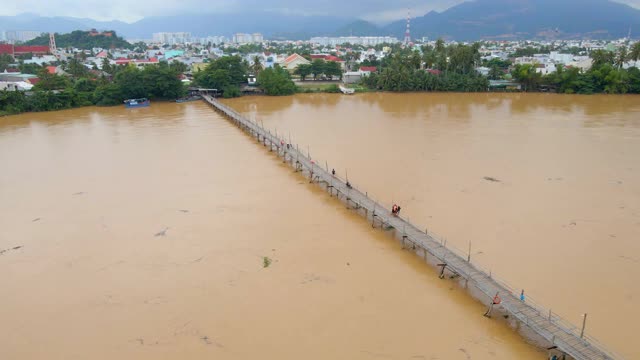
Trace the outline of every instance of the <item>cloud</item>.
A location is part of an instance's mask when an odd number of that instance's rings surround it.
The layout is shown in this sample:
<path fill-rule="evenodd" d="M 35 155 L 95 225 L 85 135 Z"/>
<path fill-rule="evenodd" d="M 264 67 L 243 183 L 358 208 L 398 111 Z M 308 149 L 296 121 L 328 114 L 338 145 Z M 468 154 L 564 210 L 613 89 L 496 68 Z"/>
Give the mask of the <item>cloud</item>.
<path fill-rule="evenodd" d="M 612 1 L 621 3 L 626 4 L 635 8 L 636 8 L 640 9 L 640 0 L 612 0 Z"/>
<path fill-rule="evenodd" d="M 382 0 L 358 1 L 329 0 L 309 2 L 304 2 L 289 0 L 271 0 L 267 2 L 260 0 L 182 0 L 178 1 L 158 0 L 148 4 L 126 0 L 50 0 L 46 1 L 38 0 L 23 0 L 19 1 L 7 1 L 0 10 L 0 15 L 15 15 L 27 12 L 34 13 L 43 16 L 66 16 L 88 18 L 99 20 L 119 20 L 129 22 L 135 21 L 147 16 L 198 13 L 210 13 L 263 10 L 304 15 L 326 15 L 362 18 L 380 22 L 393 20 L 405 17 L 407 8 L 412 7 L 414 16 L 420 16 L 431 10 L 443 10 L 465 0 L 430 0 L 425 4 L 420 4 L 414 0 L 398 0 L 394 1 Z"/>
<path fill-rule="evenodd" d="M 97 20 L 117 20 L 132 22 L 148 16 L 196 13 L 211 13 L 265 10 L 305 15 L 326 15 L 354 17 L 376 22 L 388 22 L 406 17 L 407 8 L 412 8 L 412 16 L 421 16 L 432 10 L 442 11 L 452 6 L 468 0 L 397 0 L 393 1 L 383 0 L 355 1 L 333 0 L 313 1 L 273 0 L 266 1 L 260 0 L 157 0 L 152 3 L 138 2 L 127 0 L 27 0 L 13 1 L 7 0 L 0 9 L 0 15 L 15 15 L 27 12 L 34 12 L 42 16 L 65 16 L 89 18 Z M 640 0 L 615 0 L 635 7 L 640 8 Z"/>

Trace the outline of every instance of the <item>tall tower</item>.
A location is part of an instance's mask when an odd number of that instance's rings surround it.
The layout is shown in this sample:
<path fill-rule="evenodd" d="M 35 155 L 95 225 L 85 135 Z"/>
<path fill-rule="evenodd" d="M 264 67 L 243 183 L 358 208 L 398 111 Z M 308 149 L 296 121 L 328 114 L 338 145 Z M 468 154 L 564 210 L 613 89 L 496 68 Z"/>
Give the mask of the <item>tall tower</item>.
<path fill-rule="evenodd" d="M 408 9 L 408 13 L 407 18 L 406 28 L 404 40 L 404 43 L 407 47 L 411 41 L 410 32 L 410 9 Z"/>
<path fill-rule="evenodd" d="M 49 44 L 50 52 L 55 55 L 57 53 L 57 49 L 55 41 L 55 37 L 53 32 L 49 33 Z"/>

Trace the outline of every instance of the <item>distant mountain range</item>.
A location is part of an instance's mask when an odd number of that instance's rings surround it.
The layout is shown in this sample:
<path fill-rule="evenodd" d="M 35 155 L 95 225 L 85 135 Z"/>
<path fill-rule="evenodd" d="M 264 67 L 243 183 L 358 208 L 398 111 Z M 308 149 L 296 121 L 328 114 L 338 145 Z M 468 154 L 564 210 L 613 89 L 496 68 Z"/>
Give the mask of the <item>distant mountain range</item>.
<path fill-rule="evenodd" d="M 626 36 L 630 29 L 637 38 L 640 33 L 640 10 L 608 0 L 476 0 L 462 3 L 440 13 L 432 12 L 411 20 L 411 38 L 428 37 L 432 39 L 440 37 L 457 40 L 502 39 L 561 39 L 580 38 L 613 39 Z M 198 14 L 148 17 L 131 24 L 118 21 L 103 22 L 87 19 L 64 17 L 41 17 L 30 13 L 16 16 L 0 16 L 0 30 L 24 30 L 65 32 L 95 28 L 99 30 L 114 30 L 128 38 L 149 39 L 154 32 L 191 32 L 194 36 L 221 35 L 229 36 L 237 32 L 260 32 L 268 39 L 282 39 L 303 40 L 315 36 L 363 36 L 390 35 L 402 39 L 406 26 L 406 20 L 399 20 L 385 26 L 378 26 L 372 23 L 352 17 L 290 15 L 259 11 L 238 14 Z"/>
<path fill-rule="evenodd" d="M 127 23 L 118 21 L 102 22 L 89 19 L 62 17 L 41 17 L 31 14 L 24 14 L 16 16 L 0 16 L 0 30 L 25 30 L 66 33 L 75 30 L 87 30 L 94 28 L 101 30 L 113 30 L 127 38 L 150 39 L 153 33 L 160 32 L 190 32 L 193 36 L 222 35 L 229 37 L 236 32 L 250 33 L 259 32 L 269 39 L 307 39 L 312 36 L 333 34 L 337 29 L 357 20 L 353 17 L 311 16 L 289 15 L 285 14 L 257 11 L 229 14 L 195 14 L 147 17 L 133 23 Z"/>
<path fill-rule="evenodd" d="M 412 21 L 411 30 L 414 37 L 426 36 L 432 39 L 440 37 L 459 40 L 496 39 L 558 39 L 581 38 L 616 39 L 626 36 L 630 29 L 635 32 L 636 36 L 640 35 L 640 10 L 608 0 L 477 0 L 459 4 L 441 13 L 431 12 Z M 400 36 L 406 27 L 406 22 L 398 21 L 389 25 L 386 30 Z"/>

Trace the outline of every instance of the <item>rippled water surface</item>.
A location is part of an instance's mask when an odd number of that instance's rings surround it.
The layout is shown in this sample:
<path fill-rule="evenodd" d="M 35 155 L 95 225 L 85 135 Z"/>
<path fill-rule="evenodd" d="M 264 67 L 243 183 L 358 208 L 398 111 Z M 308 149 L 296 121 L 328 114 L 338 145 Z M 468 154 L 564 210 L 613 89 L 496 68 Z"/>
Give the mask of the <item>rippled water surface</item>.
<path fill-rule="evenodd" d="M 202 103 L 154 104 L 147 109 L 91 108 L 0 117 L 0 359 L 489 359 L 538 359 L 544 357 L 506 326 L 481 316 L 485 308 L 448 282 L 439 280 L 433 270 L 294 172 Z M 606 201 L 557 220 L 557 232 L 538 239 L 529 232 L 528 209 L 500 192 L 531 199 L 535 193 L 522 184 L 522 148 L 507 152 L 518 159 L 511 168 L 485 168 L 484 151 L 495 151 L 495 162 L 507 158 L 498 142 L 526 145 L 501 133 L 515 131 L 505 119 L 458 119 L 430 118 L 421 105 L 385 110 L 382 97 L 301 97 L 283 98 L 248 98 L 232 104 L 264 120 L 267 125 L 289 130 L 341 169 L 348 167 L 355 182 L 401 202 L 412 217 L 463 241 L 471 230 L 477 234 L 473 246 L 502 273 L 543 295 L 574 315 L 586 306 L 594 312 L 594 330 L 605 328 L 627 308 L 631 317 L 638 289 L 621 267 L 637 274 L 637 254 L 631 236 L 637 225 L 628 222 L 637 209 L 636 164 L 600 185 L 600 176 L 575 189 L 574 193 L 594 184 L 604 187 L 585 197 L 597 200 L 629 195 L 614 224 L 600 213 L 614 212 Z M 632 139 L 615 147 L 606 139 L 630 127 L 629 137 L 637 136 L 631 122 L 619 120 L 618 129 L 594 125 L 592 135 L 574 135 L 573 146 L 552 145 L 570 153 L 549 150 L 552 163 L 578 151 L 581 138 L 594 158 L 585 168 L 598 169 L 614 155 L 633 150 Z M 571 167 L 564 172 L 541 174 L 539 182 L 552 189 L 586 181 Z M 564 239 L 571 231 L 584 234 L 610 226 L 616 238 L 587 237 L 582 247 L 577 246 L 578 234 Z M 575 277 L 582 272 L 581 280 L 567 289 L 555 285 L 548 293 L 544 284 Z M 597 302 L 606 286 L 615 290 L 611 305 Z M 516 126 L 553 135 L 522 118 Z M 476 196 L 489 191 L 496 200 L 482 207 Z M 547 205 L 537 219 L 553 219 L 554 206 Z M 450 111 L 447 103 L 430 108 L 436 114 Z M 497 176 L 502 183 L 484 183 L 483 175 Z M 507 214 L 519 212 L 523 215 L 515 225 Z M 469 133 L 488 126 L 495 134 Z M 455 142 L 435 153 L 429 147 Z M 482 232 L 500 222 L 488 239 Z M 521 231 L 516 238 L 505 240 L 514 228 Z M 593 251 L 604 251 L 596 267 Z M 463 161 L 441 169 L 446 160 Z M 527 248 L 532 237 L 540 246 Z M 546 183 L 549 176 L 565 179 Z M 273 261 L 264 269 L 264 256 Z M 610 318 L 597 313 L 610 309 Z M 613 250 L 600 242 L 617 244 Z"/>
<path fill-rule="evenodd" d="M 588 313 L 587 332 L 630 359 L 640 358 L 640 351 L 629 335 L 640 333 L 640 152 L 640 96 L 579 96 L 544 94 L 393 94 L 378 93 L 354 95 L 310 94 L 291 97 L 246 97 L 226 102 L 271 130 L 289 136 L 321 164 L 326 164 L 386 204 L 399 203 L 411 221 L 446 239 L 447 243 L 466 253 L 471 242 L 472 260 L 497 276 L 577 325 L 581 325 L 583 313 Z"/>

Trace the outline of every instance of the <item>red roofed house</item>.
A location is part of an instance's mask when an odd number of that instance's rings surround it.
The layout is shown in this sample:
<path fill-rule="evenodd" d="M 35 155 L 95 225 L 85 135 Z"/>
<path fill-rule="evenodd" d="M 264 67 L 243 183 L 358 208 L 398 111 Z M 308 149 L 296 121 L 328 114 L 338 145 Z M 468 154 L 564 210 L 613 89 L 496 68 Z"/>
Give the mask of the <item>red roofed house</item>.
<path fill-rule="evenodd" d="M 312 60 L 318 59 L 322 59 L 326 61 L 329 61 L 336 62 L 340 63 L 342 69 L 344 69 L 344 67 L 345 61 L 335 56 L 327 54 L 312 54 L 311 57 Z"/>
<path fill-rule="evenodd" d="M 108 56 L 107 51 L 104 50 L 100 52 L 94 57 L 99 58 L 106 58 Z"/>
<path fill-rule="evenodd" d="M 436 75 L 440 75 L 441 73 L 441 71 L 437 69 L 426 69 L 428 70 L 425 70 L 431 74 Z"/>
<path fill-rule="evenodd" d="M 281 66 L 291 72 L 293 72 L 298 65 L 305 64 L 310 64 L 310 61 L 306 59 L 300 55 L 296 53 L 294 53 L 281 62 L 280 61 L 280 66 Z"/>
<path fill-rule="evenodd" d="M 22 55 L 30 53 L 34 55 L 45 55 L 50 52 L 48 46 L 16 46 L 12 44 L 0 44 L 0 54 L 8 54 L 14 57 L 17 55 Z"/>
<path fill-rule="evenodd" d="M 362 73 L 366 73 L 367 75 L 373 72 L 375 72 L 377 71 L 377 67 L 375 66 L 361 66 L 359 69 L 360 72 Z"/>
<path fill-rule="evenodd" d="M 115 64 L 118 65 L 125 65 L 129 64 L 132 60 L 131 59 L 123 58 L 119 58 L 115 60 Z"/>
<path fill-rule="evenodd" d="M 14 55 L 14 46 L 11 44 L 0 44 L 0 54 L 8 54 L 12 56 Z"/>
<path fill-rule="evenodd" d="M 35 55 L 45 55 L 50 53 L 50 50 L 48 46 L 15 46 L 14 50 L 14 54 L 17 55 L 27 54 L 31 53 Z"/>
<path fill-rule="evenodd" d="M 57 67 L 55 66 L 47 66 L 46 68 L 49 73 L 51 74 L 55 74 L 56 72 Z"/>

